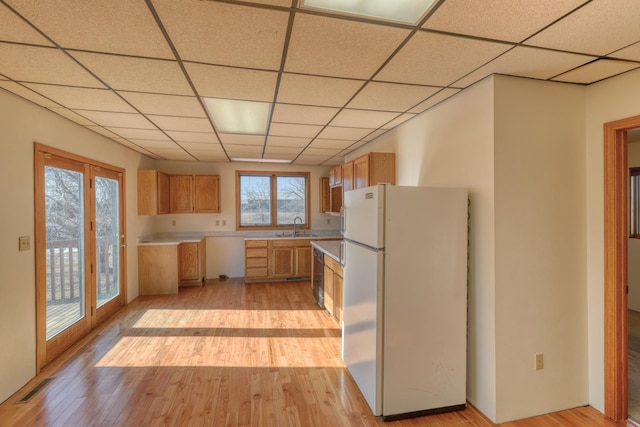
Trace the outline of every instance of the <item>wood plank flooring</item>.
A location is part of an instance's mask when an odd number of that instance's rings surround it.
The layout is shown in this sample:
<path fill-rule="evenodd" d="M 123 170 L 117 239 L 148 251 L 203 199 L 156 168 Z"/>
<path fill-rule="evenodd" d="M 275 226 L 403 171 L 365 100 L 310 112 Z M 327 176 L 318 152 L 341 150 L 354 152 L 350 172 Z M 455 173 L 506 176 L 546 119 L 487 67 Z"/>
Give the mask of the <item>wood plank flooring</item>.
<path fill-rule="evenodd" d="M 488 427 L 495 426 L 472 406 L 463 411 L 386 423 L 372 416 L 365 402 L 340 358 L 341 332 L 334 320 L 314 304 L 309 282 L 247 283 L 231 279 L 226 281 L 211 280 L 203 287 L 183 288 L 178 295 L 140 297 L 47 367 L 42 373 L 0 406 L 0 426 L 319 426 L 443 427 L 448 426 Z M 620 425 L 612 422 L 589 406 L 505 424 L 504 427 L 573 426 L 606 427 Z M 25 404 L 15 402 L 46 377 L 55 378 Z"/>

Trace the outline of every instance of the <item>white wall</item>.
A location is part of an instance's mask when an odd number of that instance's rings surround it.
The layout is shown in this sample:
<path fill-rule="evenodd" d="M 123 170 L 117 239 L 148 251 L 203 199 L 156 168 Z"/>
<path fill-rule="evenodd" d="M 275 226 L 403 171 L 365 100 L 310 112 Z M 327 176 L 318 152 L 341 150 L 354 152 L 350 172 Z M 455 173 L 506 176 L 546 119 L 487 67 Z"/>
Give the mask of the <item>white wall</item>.
<path fill-rule="evenodd" d="M 640 71 L 634 71 L 590 86 L 586 89 L 587 97 L 587 120 L 586 127 L 587 161 L 586 177 L 587 185 L 587 267 L 588 289 L 589 336 L 589 376 L 590 404 L 600 411 L 604 411 L 604 189 L 603 124 L 640 114 L 640 97 L 634 95 L 640 93 Z"/>
<path fill-rule="evenodd" d="M 493 79 L 489 78 L 460 93 L 382 136 L 351 155 L 349 159 L 370 151 L 396 152 L 398 185 L 461 187 L 468 189 L 471 202 L 471 212 L 469 294 L 469 319 L 467 396 L 469 401 L 492 420 L 496 418 L 495 314 L 494 265 L 494 176 L 493 143 L 494 139 L 493 92 Z"/>
<path fill-rule="evenodd" d="M 496 422 L 504 422 L 588 404 L 586 277 L 585 149 L 584 142 L 585 116 L 585 89 L 579 86 L 497 76 L 495 80 L 495 243 L 496 275 L 495 281 L 496 333 L 497 409 Z M 534 356 L 543 352 L 545 363 L 544 370 L 534 370 Z"/>
<path fill-rule="evenodd" d="M 0 335 L 0 366 L 0 403 L 8 398 L 36 374 L 35 345 L 35 261 L 33 248 L 34 240 L 34 141 L 126 169 L 127 208 L 126 225 L 128 233 L 128 242 L 132 243 L 131 237 L 153 228 L 148 219 L 138 218 L 130 207 L 136 204 L 136 171 L 139 166 L 144 167 L 150 164 L 148 159 L 130 150 L 32 103 L 0 89 L 0 128 L 2 139 L 0 143 L 0 170 L 2 174 L 0 189 L 4 202 L 0 206 L 0 234 L 4 239 L 0 244 L 0 254 L 2 277 L 0 284 Z M 127 289 L 129 301 L 137 296 L 137 254 L 135 250 L 127 250 Z M 18 236 L 31 236 L 32 250 L 18 252 Z"/>
<path fill-rule="evenodd" d="M 628 302 L 628 307 L 633 310 L 640 312 L 640 239 L 635 238 L 633 239 L 628 239 L 628 283 L 629 287 Z M 628 167 L 640 167 L 640 141 L 628 144 Z"/>

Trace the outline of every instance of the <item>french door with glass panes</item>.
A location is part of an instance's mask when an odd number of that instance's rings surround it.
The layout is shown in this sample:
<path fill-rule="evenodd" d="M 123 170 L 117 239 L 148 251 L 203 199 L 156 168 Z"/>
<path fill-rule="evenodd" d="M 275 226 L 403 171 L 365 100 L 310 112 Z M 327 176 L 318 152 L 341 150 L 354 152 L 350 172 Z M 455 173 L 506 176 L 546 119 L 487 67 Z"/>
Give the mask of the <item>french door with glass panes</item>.
<path fill-rule="evenodd" d="M 36 144 L 36 250 L 37 328 L 38 368 L 42 368 L 124 304 L 124 238 L 123 171 L 115 168 Z"/>

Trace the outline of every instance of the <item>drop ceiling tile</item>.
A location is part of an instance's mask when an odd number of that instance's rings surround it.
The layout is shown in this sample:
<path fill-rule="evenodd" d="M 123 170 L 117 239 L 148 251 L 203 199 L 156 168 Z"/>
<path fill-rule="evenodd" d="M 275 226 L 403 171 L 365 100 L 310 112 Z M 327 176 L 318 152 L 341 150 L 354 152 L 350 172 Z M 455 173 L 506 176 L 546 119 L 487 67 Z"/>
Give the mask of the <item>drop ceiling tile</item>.
<path fill-rule="evenodd" d="M 403 48 L 390 61 L 375 78 L 375 80 L 382 81 L 440 86 L 446 86 L 450 84 L 508 50 L 513 46 L 509 44 L 498 43 L 421 31 L 415 34 Z"/>
<path fill-rule="evenodd" d="M 7 2 L 37 27 L 63 47 L 84 50 L 106 52 L 155 57 L 170 58 L 174 57 L 151 13 L 143 1 L 129 1 L 120 3 L 116 8 L 112 0 L 42 0 L 36 1 L 8 0 Z"/>
<path fill-rule="evenodd" d="M 415 114 L 407 113 L 399 116 L 385 125 L 380 128 L 386 130 L 391 129 L 397 126 L 398 126 L 406 121 L 411 119 L 417 115 Z"/>
<path fill-rule="evenodd" d="M 223 154 L 224 156 L 224 151 L 222 146 L 218 143 L 180 143 L 181 146 L 186 150 L 190 152 L 206 152 L 218 154 Z"/>
<path fill-rule="evenodd" d="M 277 73 L 272 71 L 251 70 L 240 68 L 216 66 L 202 64 L 186 63 L 185 67 L 200 96 L 222 98 L 262 101 L 273 102 L 277 79 Z"/>
<path fill-rule="evenodd" d="M 82 116 L 68 109 L 64 108 L 51 108 L 51 111 L 68 119 L 83 126 L 92 126 L 96 124 Z"/>
<path fill-rule="evenodd" d="M 354 144 L 348 149 L 344 152 L 345 155 L 360 148 L 364 146 L 375 139 L 376 138 L 371 138 L 371 140 L 366 140 L 360 141 Z M 388 131 L 380 131 L 380 133 L 376 132 L 377 133 L 376 137 L 377 137 Z"/>
<path fill-rule="evenodd" d="M 9 78 L 17 81 L 91 87 L 104 87 L 98 80 L 60 50 L 53 48 L 38 47 L 0 43 L 0 57 L 3 61 L 0 65 L 0 72 Z"/>
<path fill-rule="evenodd" d="M 318 138 L 325 139 L 330 139 L 355 141 L 359 140 L 376 129 L 351 128 L 349 127 L 341 127 L 327 126 L 318 136 Z"/>
<path fill-rule="evenodd" d="M 289 16 L 288 12 L 208 1 L 188 0 L 177 2 L 173 0 L 153 0 L 154 5 L 167 31 L 183 60 L 233 66 L 277 70 L 280 66 Z"/>
<path fill-rule="evenodd" d="M 150 92 L 166 94 L 193 95 L 193 92 L 181 69 L 176 61 L 139 58 L 81 52 L 72 52 L 71 54 L 113 89 L 141 92 Z"/>
<path fill-rule="evenodd" d="M 93 126 L 86 126 L 87 129 L 92 130 L 92 131 L 114 140 L 119 138 L 121 137 L 117 134 L 109 130 L 96 125 L 91 125 Z"/>
<path fill-rule="evenodd" d="M 263 151 L 263 146 L 245 145 L 240 145 L 226 144 L 225 149 L 229 155 L 229 156 L 233 157 L 237 157 L 238 154 L 248 154 L 261 155 Z"/>
<path fill-rule="evenodd" d="M 638 16 L 640 16 L 640 3 L 636 0 L 618 0 L 614 1 L 593 1 L 526 41 L 528 45 L 538 46 L 567 51 L 599 55 L 605 55 L 637 42 L 640 38 L 640 25 L 638 25 Z"/>
<path fill-rule="evenodd" d="M 108 130 L 126 139 L 132 139 L 155 140 L 170 140 L 162 131 L 158 130 L 136 129 L 128 128 L 124 128 L 112 127 L 108 129 Z"/>
<path fill-rule="evenodd" d="M 443 2 L 425 24 L 423 28 L 484 38 L 515 42 L 519 42 L 545 27 L 585 2 L 585 0 L 540 0 L 533 2 L 518 0 L 484 1 L 448 0 Z"/>
<path fill-rule="evenodd" d="M 300 104 L 314 106 L 341 107 L 345 105 L 362 86 L 365 81 L 312 76 L 283 73 L 277 99 L 281 103 Z"/>
<path fill-rule="evenodd" d="M 193 132 L 171 131 L 166 131 L 167 135 L 177 142 L 188 143 L 220 143 L 215 133 L 211 132 Z"/>
<path fill-rule="evenodd" d="M 180 149 L 179 145 L 172 141 L 166 140 L 148 140 L 134 139 L 130 139 L 130 142 L 140 147 L 151 150 L 156 149 Z"/>
<path fill-rule="evenodd" d="M 301 105 L 287 104 L 276 103 L 274 109 L 272 120 L 276 122 L 298 124 L 303 124 L 326 125 L 336 114 L 339 110 L 339 108 L 322 107 L 317 107 Z"/>
<path fill-rule="evenodd" d="M 44 107 L 53 108 L 60 107 L 60 105 L 48 99 L 17 83 L 10 81 L 0 81 L 0 87 L 21 97 Z"/>
<path fill-rule="evenodd" d="M 397 117 L 399 113 L 393 112 L 388 112 L 365 110 L 344 109 L 331 121 L 331 126 L 363 128 L 378 128 L 389 122 Z"/>
<path fill-rule="evenodd" d="M 70 109 L 91 110 L 95 110 L 115 112 L 135 113 L 134 109 L 109 89 L 86 88 L 51 85 L 25 83 L 26 86 L 48 98 Z"/>
<path fill-rule="evenodd" d="M 353 144 L 353 141 L 337 140 L 327 139 L 323 139 L 317 138 L 311 143 L 310 147 L 316 148 L 329 149 L 337 149 L 342 150 L 347 148 Z"/>
<path fill-rule="evenodd" d="M 387 130 L 383 129 L 379 129 L 364 137 L 361 142 L 360 140 L 348 148 L 352 150 L 356 149 L 375 139 L 383 134 L 387 132 Z"/>
<path fill-rule="evenodd" d="M 281 7 L 290 8 L 291 6 L 291 0 L 246 0 L 247 2 L 268 5 L 277 6 Z"/>
<path fill-rule="evenodd" d="M 640 67 L 640 63 L 601 59 L 568 72 L 554 78 L 551 80 L 564 82 L 588 84 L 610 77 L 635 69 Z"/>
<path fill-rule="evenodd" d="M 117 127 L 139 129 L 156 129 L 154 125 L 141 114 L 133 113 L 125 113 L 81 110 L 75 110 L 75 112 L 97 124 L 104 127 Z"/>
<path fill-rule="evenodd" d="M 265 140 L 265 135 L 255 135 L 233 134 L 226 134 L 220 133 L 219 136 L 222 143 L 227 147 L 227 144 L 238 145 L 245 145 L 264 146 Z"/>
<path fill-rule="evenodd" d="M 12 11 L 0 3 L 0 21 L 2 24 L 0 27 L 0 40 L 7 41 L 48 46 L 53 46 L 47 39 L 29 25 Z"/>
<path fill-rule="evenodd" d="M 214 132 L 208 119 L 204 118 L 196 118 L 178 117 L 170 116 L 148 115 L 147 117 L 157 125 L 161 129 L 167 131 L 182 131 L 205 132 Z"/>
<path fill-rule="evenodd" d="M 328 76 L 367 79 L 371 77 L 409 34 L 411 30 L 387 26 L 316 15 L 298 13 L 295 17 L 293 28 L 285 65 L 285 71 Z"/>
<path fill-rule="evenodd" d="M 286 154 L 282 153 L 278 154 L 269 152 L 265 152 L 263 159 L 280 160 L 290 160 L 290 161 L 294 160 L 297 156 L 297 154 Z"/>
<path fill-rule="evenodd" d="M 307 166 L 315 166 L 320 165 L 331 158 L 331 156 L 326 156 L 308 155 L 302 154 L 292 163 L 296 165 Z"/>
<path fill-rule="evenodd" d="M 148 150 L 166 160 L 194 161 L 196 159 L 192 155 L 185 151 L 181 149 L 167 149 L 156 148 Z"/>
<path fill-rule="evenodd" d="M 288 155 L 294 157 L 298 155 L 302 150 L 302 148 L 294 147 L 283 147 L 271 146 L 267 145 L 265 148 L 265 155 Z"/>
<path fill-rule="evenodd" d="M 306 146 L 311 142 L 312 138 L 290 137 L 269 135 L 267 138 L 267 146 L 293 147 L 298 147 L 302 148 Z"/>
<path fill-rule="evenodd" d="M 596 59 L 595 57 L 589 56 L 521 46 L 519 46 L 507 52 L 503 55 L 468 75 L 457 81 L 453 85 L 457 87 L 466 87 L 492 74 L 502 74 L 539 79 L 547 79 Z"/>
<path fill-rule="evenodd" d="M 303 155 L 310 155 L 326 157 L 327 158 L 336 155 L 342 151 L 342 149 L 329 149 L 309 147 L 304 150 Z"/>
<path fill-rule="evenodd" d="M 640 61 L 640 42 L 639 42 L 615 52 L 610 55 L 611 57 L 630 60 L 636 61 Z"/>
<path fill-rule="evenodd" d="M 364 87 L 348 105 L 349 108 L 404 112 L 418 103 L 439 91 L 440 87 L 423 86 L 375 82 L 370 82 Z"/>
<path fill-rule="evenodd" d="M 282 124 L 284 123 L 272 123 L 269 130 L 269 135 L 279 136 L 300 137 L 315 137 L 322 128 L 322 126 L 314 125 Z"/>
<path fill-rule="evenodd" d="M 229 162 L 229 160 L 226 155 L 227 154 L 221 153 L 216 153 L 205 151 L 190 151 L 190 154 L 200 161 L 215 162 Z"/>
<path fill-rule="evenodd" d="M 170 95 L 163 95 L 143 93 L 121 91 L 118 93 L 141 112 L 146 114 L 167 115 L 189 117 L 206 117 L 204 110 L 196 97 L 192 96 Z"/>
<path fill-rule="evenodd" d="M 420 113 L 425 111 L 444 100 L 454 95 L 460 91 L 460 89 L 446 88 L 429 98 L 413 108 L 408 112 L 413 113 Z"/>
<path fill-rule="evenodd" d="M 336 166 L 340 165 L 344 163 L 344 157 L 342 156 L 337 156 L 339 157 L 334 157 L 322 163 L 322 166 Z"/>

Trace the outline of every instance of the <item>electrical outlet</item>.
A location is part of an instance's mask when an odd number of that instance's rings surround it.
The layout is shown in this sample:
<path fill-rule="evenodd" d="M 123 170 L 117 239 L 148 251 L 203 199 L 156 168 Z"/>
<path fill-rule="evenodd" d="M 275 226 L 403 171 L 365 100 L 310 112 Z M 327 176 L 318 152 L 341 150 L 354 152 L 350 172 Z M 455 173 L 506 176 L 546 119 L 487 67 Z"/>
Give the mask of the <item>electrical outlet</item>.
<path fill-rule="evenodd" d="M 215 223 L 216 226 L 219 226 L 220 224 L 220 220 L 216 220 Z"/>
<path fill-rule="evenodd" d="M 172 220 L 172 226 L 176 226 L 176 220 Z"/>
<path fill-rule="evenodd" d="M 19 251 L 25 251 L 30 250 L 30 237 L 28 236 L 20 236 L 19 239 Z"/>
<path fill-rule="evenodd" d="M 535 354 L 535 369 L 538 370 L 542 370 L 544 367 L 544 362 L 543 353 L 539 353 Z"/>
<path fill-rule="evenodd" d="M 226 219 L 223 219 L 222 221 L 222 225 L 225 226 L 226 226 Z"/>
<path fill-rule="evenodd" d="M 329 224 L 331 223 L 331 219 L 329 218 L 327 218 L 326 223 Z"/>

